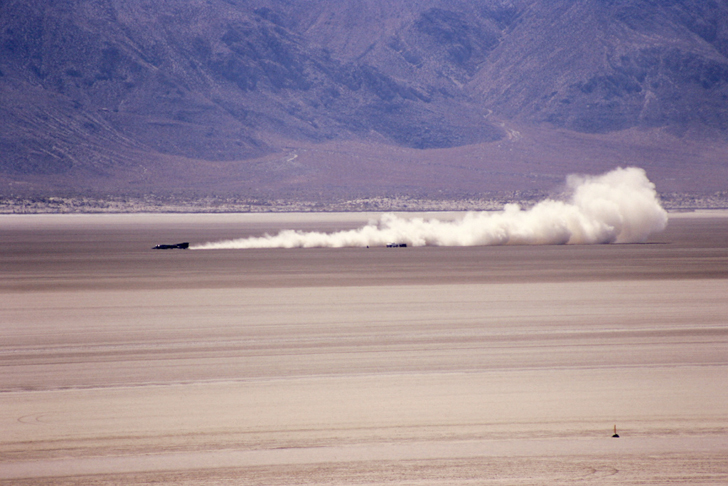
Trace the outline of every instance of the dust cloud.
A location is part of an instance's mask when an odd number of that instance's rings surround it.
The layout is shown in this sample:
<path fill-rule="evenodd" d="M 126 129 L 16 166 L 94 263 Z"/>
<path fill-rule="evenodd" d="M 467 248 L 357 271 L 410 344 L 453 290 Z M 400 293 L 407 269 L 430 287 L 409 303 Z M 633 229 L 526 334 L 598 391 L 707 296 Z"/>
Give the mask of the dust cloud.
<path fill-rule="evenodd" d="M 545 199 L 529 209 L 523 209 L 517 204 L 507 204 L 501 212 L 470 212 L 458 221 L 442 221 L 435 219 L 407 218 L 388 213 L 360 228 L 332 233 L 285 230 L 276 234 L 206 243 L 192 246 L 191 249 L 217 249 L 349 247 L 381 246 L 394 243 L 412 246 L 460 246 L 636 243 L 643 242 L 652 234 L 661 231 L 666 227 L 668 218 L 658 199 L 654 184 L 650 182 L 642 168 L 619 168 L 598 176 L 571 175 L 566 180 L 567 191 L 563 200 Z"/>

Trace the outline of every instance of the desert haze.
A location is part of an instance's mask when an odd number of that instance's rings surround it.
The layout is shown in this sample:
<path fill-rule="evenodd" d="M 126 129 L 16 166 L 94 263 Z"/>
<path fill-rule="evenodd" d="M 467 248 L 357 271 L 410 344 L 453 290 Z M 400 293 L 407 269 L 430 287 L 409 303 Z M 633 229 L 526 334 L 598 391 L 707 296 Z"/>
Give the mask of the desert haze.
<path fill-rule="evenodd" d="M 728 484 L 728 103 L 728 0 L 417 0 L 165 0 L 5 0 L 0 3 L 0 213 L 124 211 L 138 214 L 0 214 L 0 485 L 225 484 L 427 485 L 516 484 Z M 231 214 L 146 214 L 190 210 Z M 151 249 L 188 242 L 189 249 Z M 670 214 L 664 209 L 717 209 Z"/>
<path fill-rule="evenodd" d="M 359 228 L 377 214 L 119 215 L 46 215 L 2 216 L 3 240 L 0 291 L 0 483 L 9 485 L 134 484 L 683 484 L 716 485 L 728 482 L 728 306 L 728 213 L 671 214 L 666 229 L 640 244 L 306 249 L 192 250 L 150 250 L 156 244 L 245 238 L 285 230 L 334 232 Z M 455 221 L 460 214 L 421 215 Z"/>

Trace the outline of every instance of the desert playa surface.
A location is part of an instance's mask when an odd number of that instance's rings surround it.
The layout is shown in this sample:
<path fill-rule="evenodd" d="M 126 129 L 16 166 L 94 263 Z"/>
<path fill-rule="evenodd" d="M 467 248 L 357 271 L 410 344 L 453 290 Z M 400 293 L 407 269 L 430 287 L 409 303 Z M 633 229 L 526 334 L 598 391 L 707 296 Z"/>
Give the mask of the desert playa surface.
<path fill-rule="evenodd" d="M 364 484 L 368 485 L 577 484 L 728 484 L 728 212 L 671 214 L 668 229 L 643 244 L 576 246 L 535 246 L 151 251 L 158 243 L 200 243 L 290 229 L 330 231 L 358 227 L 376 214 L 110 215 L 0 216 L 0 484 L 26 485 L 117 484 Z"/>

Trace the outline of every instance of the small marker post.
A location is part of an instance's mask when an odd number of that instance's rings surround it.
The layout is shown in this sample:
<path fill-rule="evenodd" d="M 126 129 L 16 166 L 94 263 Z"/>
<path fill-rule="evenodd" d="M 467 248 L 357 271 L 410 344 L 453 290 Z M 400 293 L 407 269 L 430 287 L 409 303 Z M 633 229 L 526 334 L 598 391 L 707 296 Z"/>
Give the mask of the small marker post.
<path fill-rule="evenodd" d="M 615 423 L 614 428 L 614 435 L 611 437 L 615 438 L 619 438 L 619 435 L 617 434 L 616 425 Z"/>

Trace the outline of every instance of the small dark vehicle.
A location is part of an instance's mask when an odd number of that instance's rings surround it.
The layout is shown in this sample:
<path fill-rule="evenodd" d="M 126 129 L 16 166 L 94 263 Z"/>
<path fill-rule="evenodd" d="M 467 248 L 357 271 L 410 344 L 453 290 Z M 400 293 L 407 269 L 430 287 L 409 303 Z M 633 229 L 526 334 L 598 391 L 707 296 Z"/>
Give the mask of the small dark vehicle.
<path fill-rule="evenodd" d="M 388 248 L 406 248 L 408 244 L 404 243 L 390 243 L 385 246 Z"/>
<path fill-rule="evenodd" d="M 174 244 L 162 244 L 154 246 L 152 249 L 164 250 L 171 249 L 188 249 L 189 247 L 189 243 L 187 242 L 182 242 L 184 243 Z"/>

